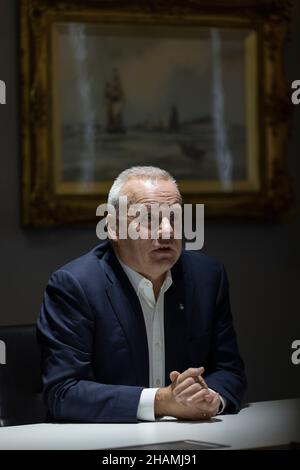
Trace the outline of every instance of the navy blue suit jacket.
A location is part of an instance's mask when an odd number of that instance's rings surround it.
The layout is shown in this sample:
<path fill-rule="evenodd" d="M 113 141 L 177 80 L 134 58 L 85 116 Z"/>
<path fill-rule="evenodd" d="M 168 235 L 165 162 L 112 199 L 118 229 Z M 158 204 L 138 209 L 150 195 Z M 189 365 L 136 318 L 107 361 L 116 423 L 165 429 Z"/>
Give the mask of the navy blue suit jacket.
<path fill-rule="evenodd" d="M 136 422 L 138 405 L 142 389 L 149 386 L 149 365 L 147 339 L 143 315 L 138 297 L 108 242 L 104 242 L 88 253 L 64 266 L 53 274 L 47 286 L 37 328 L 42 354 L 42 371 L 45 397 L 47 402 L 50 419 L 86 422 Z M 233 413 L 239 410 L 245 386 L 244 368 L 238 349 L 230 309 L 227 277 L 222 265 L 201 253 L 184 251 L 172 270 L 173 283 L 165 294 L 164 316 L 165 336 L 165 383 L 170 384 L 169 373 L 174 370 L 182 372 L 189 367 L 205 366 L 205 378 L 208 386 L 221 394 L 228 401 L 225 412 Z"/>

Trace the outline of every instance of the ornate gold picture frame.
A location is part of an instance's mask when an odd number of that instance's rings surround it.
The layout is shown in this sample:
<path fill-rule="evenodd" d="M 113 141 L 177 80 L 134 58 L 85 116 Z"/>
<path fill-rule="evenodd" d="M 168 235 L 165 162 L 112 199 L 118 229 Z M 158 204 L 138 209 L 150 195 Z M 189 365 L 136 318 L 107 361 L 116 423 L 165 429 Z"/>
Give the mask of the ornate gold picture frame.
<path fill-rule="evenodd" d="M 91 224 L 96 222 L 96 207 L 105 200 L 112 181 L 122 169 L 135 165 L 154 165 L 169 170 L 178 182 L 185 202 L 205 203 L 205 217 L 220 218 L 250 217 L 276 219 L 289 213 L 292 201 L 291 189 L 286 167 L 287 140 L 292 109 L 283 66 L 283 49 L 289 29 L 292 2 L 247 0 L 199 1 L 136 1 L 72 0 L 22 0 L 20 12 L 21 26 L 22 120 L 22 217 L 24 225 L 36 227 Z"/>

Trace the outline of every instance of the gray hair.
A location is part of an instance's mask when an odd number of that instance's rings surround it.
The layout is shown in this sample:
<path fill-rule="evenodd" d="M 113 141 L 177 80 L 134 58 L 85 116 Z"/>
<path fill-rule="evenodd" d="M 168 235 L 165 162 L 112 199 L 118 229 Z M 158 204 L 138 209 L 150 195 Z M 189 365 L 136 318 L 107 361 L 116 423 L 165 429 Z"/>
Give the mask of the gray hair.
<path fill-rule="evenodd" d="M 119 198 L 122 194 L 123 187 L 130 179 L 137 178 L 137 179 L 154 181 L 163 180 L 169 181 L 173 183 L 177 186 L 176 181 L 167 171 L 153 166 L 135 166 L 121 172 L 114 181 L 110 189 L 108 196 L 108 204 L 112 205 L 117 211 L 119 207 Z"/>

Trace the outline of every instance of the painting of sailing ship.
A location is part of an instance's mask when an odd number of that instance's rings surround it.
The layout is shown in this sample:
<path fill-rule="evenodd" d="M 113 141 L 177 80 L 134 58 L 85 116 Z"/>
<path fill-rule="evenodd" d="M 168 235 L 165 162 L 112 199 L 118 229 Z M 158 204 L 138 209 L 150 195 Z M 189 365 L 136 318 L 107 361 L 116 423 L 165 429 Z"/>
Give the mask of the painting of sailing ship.
<path fill-rule="evenodd" d="M 104 93 L 106 108 L 106 124 L 105 129 L 106 133 L 110 133 L 119 134 L 125 132 L 123 121 L 122 112 L 122 106 L 124 94 L 119 74 L 117 69 L 114 69 L 113 76 L 111 82 L 106 80 Z"/>
<path fill-rule="evenodd" d="M 133 165 L 155 165 L 169 170 L 177 179 L 207 181 L 227 181 L 247 178 L 247 161 L 245 49 L 246 31 L 235 31 L 233 38 L 220 29 L 213 32 L 208 28 L 203 28 L 185 37 L 169 36 L 144 32 L 120 35 L 105 30 L 104 25 L 97 30 L 82 24 L 73 24 L 61 30 L 58 55 L 59 68 L 58 93 L 60 104 L 60 120 L 56 120 L 58 126 L 61 178 L 62 182 L 98 182 L 112 180 L 122 170 Z"/>

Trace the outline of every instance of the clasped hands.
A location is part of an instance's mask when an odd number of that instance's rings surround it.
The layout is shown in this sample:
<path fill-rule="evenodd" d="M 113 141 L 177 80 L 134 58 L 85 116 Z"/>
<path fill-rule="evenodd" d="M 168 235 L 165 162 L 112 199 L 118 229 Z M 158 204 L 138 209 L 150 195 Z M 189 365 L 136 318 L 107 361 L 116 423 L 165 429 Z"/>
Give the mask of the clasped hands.
<path fill-rule="evenodd" d="M 157 392 L 155 398 L 155 413 L 156 417 L 163 416 L 173 416 L 179 419 L 190 420 L 205 420 L 209 419 L 217 414 L 220 406 L 220 398 L 219 394 L 208 389 L 202 377 L 205 368 L 201 367 L 199 368 L 190 368 L 182 373 L 173 370 L 170 374 L 171 384 L 167 387 L 160 388 Z"/>

